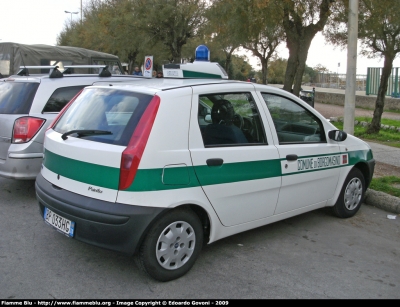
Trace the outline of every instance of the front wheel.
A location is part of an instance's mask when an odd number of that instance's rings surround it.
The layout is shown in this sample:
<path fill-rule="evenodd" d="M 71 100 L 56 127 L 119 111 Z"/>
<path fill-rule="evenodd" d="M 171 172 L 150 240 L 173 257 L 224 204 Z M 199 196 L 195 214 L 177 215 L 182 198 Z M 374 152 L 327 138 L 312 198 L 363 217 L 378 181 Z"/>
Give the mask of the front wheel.
<path fill-rule="evenodd" d="M 361 171 L 357 168 L 353 168 L 348 175 L 344 183 L 338 199 L 336 203 L 332 209 L 333 213 L 338 217 L 342 218 L 346 218 L 354 216 L 357 212 L 361 206 L 365 193 L 365 180 L 363 175 Z"/>
<path fill-rule="evenodd" d="M 136 257 L 136 262 L 139 266 L 142 269 L 155 279 L 161 281 L 169 281 L 180 277 L 187 273 L 194 264 L 201 250 L 203 242 L 203 236 L 202 225 L 196 214 L 189 209 L 176 209 L 169 212 L 160 219 L 155 224 L 149 231 L 142 244 Z"/>

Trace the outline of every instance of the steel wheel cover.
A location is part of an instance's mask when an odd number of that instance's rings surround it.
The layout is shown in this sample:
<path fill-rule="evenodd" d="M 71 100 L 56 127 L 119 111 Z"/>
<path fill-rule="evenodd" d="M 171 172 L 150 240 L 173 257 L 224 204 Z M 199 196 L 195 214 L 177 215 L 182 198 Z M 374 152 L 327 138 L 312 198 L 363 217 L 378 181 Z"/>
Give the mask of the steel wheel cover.
<path fill-rule="evenodd" d="M 191 257 L 194 251 L 196 242 L 196 238 L 194 230 L 189 223 L 182 221 L 177 221 L 167 226 L 162 232 L 157 241 L 156 250 L 156 255 L 158 263 L 165 269 L 170 270 L 174 270 L 183 266 Z"/>
<path fill-rule="evenodd" d="M 347 185 L 344 195 L 344 203 L 347 210 L 354 210 L 359 204 L 361 200 L 363 189 L 361 180 L 358 178 L 353 178 Z"/>

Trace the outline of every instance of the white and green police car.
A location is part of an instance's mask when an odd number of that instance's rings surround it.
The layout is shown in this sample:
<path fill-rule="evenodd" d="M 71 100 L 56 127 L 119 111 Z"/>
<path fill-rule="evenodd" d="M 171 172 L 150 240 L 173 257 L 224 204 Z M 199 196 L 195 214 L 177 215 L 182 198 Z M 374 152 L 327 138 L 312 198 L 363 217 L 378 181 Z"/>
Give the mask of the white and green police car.
<path fill-rule="evenodd" d="M 214 242 L 222 238 L 320 208 L 331 207 L 334 214 L 342 218 L 351 217 L 358 211 L 373 174 L 375 162 L 370 147 L 362 140 L 338 130 L 319 113 L 299 98 L 280 89 L 260 84 L 228 80 L 225 71 L 215 63 L 197 60 L 193 63 L 164 65 L 164 79 L 149 79 L 139 83 L 101 84 L 88 87 L 64 109 L 46 132 L 42 170 L 36 180 L 36 191 L 41 213 L 47 223 L 68 236 L 93 245 L 133 255 L 141 267 L 155 279 L 165 281 L 177 278 L 188 272 L 199 255 L 202 245 Z"/>

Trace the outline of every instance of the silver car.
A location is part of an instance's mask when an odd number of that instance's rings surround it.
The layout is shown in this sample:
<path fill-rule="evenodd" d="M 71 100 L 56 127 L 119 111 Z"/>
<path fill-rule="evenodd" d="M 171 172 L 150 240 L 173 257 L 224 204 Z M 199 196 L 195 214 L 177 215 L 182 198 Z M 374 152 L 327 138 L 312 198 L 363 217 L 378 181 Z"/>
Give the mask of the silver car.
<path fill-rule="evenodd" d="M 72 66 L 68 67 L 62 72 L 55 66 L 25 67 L 17 74 L 0 80 L 0 176 L 13 179 L 28 180 L 35 179 L 40 170 L 43 157 L 43 150 L 44 132 L 60 111 L 71 99 L 85 87 L 99 81 L 123 81 L 135 79 L 139 81 L 144 78 L 126 75 L 111 75 L 106 66 L 86 65 L 91 67 L 99 73 L 93 74 L 72 74 L 73 69 L 82 67 Z M 45 74 L 30 75 L 29 71 L 39 70 L 50 72 Z"/>

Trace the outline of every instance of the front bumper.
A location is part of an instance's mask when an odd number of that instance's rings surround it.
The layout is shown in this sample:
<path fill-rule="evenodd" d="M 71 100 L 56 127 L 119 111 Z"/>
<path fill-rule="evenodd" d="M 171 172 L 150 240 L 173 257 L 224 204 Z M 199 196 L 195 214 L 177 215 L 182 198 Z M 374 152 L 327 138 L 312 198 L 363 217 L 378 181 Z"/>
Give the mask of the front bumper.
<path fill-rule="evenodd" d="M 75 222 L 75 229 L 74 238 L 83 242 L 100 247 L 132 255 L 135 252 L 147 230 L 157 216 L 167 209 L 161 208 L 134 206 L 117 203 L 112 203 L 83 196 L 62 189 L 50 183 L 39 173 L 36 179 L 36 194 L 39 205 L 42 218 L 44 213 L 44 207 L 46 207 L 63 217 Z"/>
<path fill-rule="evenodd" d="M 369 174 L 369 178 L 365 178 L 367 179 L 366 185 L 366 189 L 368 188 L 370 184 L 373 177 L 375 165 L 376 163 L 375 159 L 372 159 L 368 161 L 367 162 Z"/>

